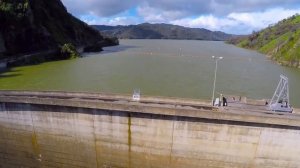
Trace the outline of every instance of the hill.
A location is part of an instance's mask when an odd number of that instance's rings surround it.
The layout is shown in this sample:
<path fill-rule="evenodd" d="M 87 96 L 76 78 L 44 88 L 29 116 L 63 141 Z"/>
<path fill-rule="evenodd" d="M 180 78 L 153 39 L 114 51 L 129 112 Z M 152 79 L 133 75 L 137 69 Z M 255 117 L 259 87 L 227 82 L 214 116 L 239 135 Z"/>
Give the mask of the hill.
<path fill-rule="evenodd" d="M 123 39 L 177 39 L 200 40 L 204 40 L 223 41 L 227 40 L 235 36 L 228 34 L 218 31 L 211 31 L 206 29 L 198 28 L 189 28 L 175 25 L 167 24 L 154 24 L 144 23 L 139 25 L 119 26 L 92 25 L 97 29 L 104 35 L 117 37 Z"/>
<path fill-rule="evenodd" d="M 283 20 L 274 25 L 270 25 L 269 27 L 258 32 L 254 32 L 250 35 L 246 37 L 241 38 L 237 38 L 229 40 L 228 42 L 244 48 L 253 49 L 265 54 L 272 58 L 274 60 L 283 65 L 288 66 L 296 67 L 300 68 L 300 16 L 297 14 L 293 16 Z"/>
<path fill-rule="evenodd" d="M 105 38 L 96 30 L 68 13 L 66 9 L 60 0 L 0 0 L 0 58 L 15 57 L 24 54 L 53 50 L 57 50 L 65 44 L 70 43 L 75 46 L 80 47 L 93 46 L 97 45 L 99 49 L 103 46 L 113 44 L 111 40 Z"/>

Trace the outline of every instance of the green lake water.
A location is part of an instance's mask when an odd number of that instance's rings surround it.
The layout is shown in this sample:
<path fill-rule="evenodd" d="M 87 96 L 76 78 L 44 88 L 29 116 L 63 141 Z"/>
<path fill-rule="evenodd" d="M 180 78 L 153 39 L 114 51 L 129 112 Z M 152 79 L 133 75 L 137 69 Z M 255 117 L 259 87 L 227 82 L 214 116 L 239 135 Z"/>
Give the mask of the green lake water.
<path fill-rule="evenodd" d="M 300 107 L 300 69 L 284 67 L 278 65 L 257 52 L 243 49 L 222 42 L 200 41 L 172 40 L 121 40 L 119 46 L 113 47 L 107 47 L 104 52 L 87 54 L 82 58 L 63 61 L 50 62 L 37 65 L 20 67 L 13 68 L 0 74 L 0 89 L 21 90 L 51 90 L 74 91 L 101 92 L 131 94 L 134 89 L 140 89 L 142 95 L 161 96 L 189 98 L 210 99 L 212 94 L 213 79 L 215 64 L 212 56 L 221 56 L 225 58 L 219 62 L 216 85 L 216 92 L 221 93 L 239 95 L 257 99 L 266 98 L 271 98 L 279 81 L 280 73 L 289 77 L 291 105 Z"/>

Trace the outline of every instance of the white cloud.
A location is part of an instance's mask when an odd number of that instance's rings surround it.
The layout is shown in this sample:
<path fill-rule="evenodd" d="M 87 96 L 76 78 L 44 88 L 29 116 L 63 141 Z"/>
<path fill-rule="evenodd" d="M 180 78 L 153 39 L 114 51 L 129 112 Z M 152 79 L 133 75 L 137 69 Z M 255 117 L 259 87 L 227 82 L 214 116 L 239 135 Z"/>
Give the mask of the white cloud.
<path fill-rule="evenodd" d="M 115 17 L 117 18 L 113 18 L 109 20 L 108 20 L 107 24 L 110 25 L 125 25 L 138 24 L 138 22 L 136 18 L 132 17 Z"/>
<path fill-rule="evenodd" d="M 88 24 L 91 25 L 109 25 L 113 26 L 120 25 L 127 25 L 138 24 L 139 22 L 137 18 L 133 17 L 120 16 L 109 18 L 91 17 L 87 15 L 88 16 L 83 16 L 79 18 Z"/>
<path fill-rule="evenodd" d="M 231 13 L 224 17 L 218 17 L 211 15 L 201 16 L 194 18 L 187 18 L 171 21 L 170 23 L 184 26 L 188 27 L 201 28 L 206 28 L 212 30 L 218 31 L 222 31 L 235 34 L 246 34 L 250 33 L 254 30 L 256 31 L 264 28 L 271 24 L 277 23 L 279 21 L 300 12 L 300 9 L 296 10 L 291 10 L 279 8 L 268 10 L 264 12 L 240 13 Z"/>
<path fill-rule="evenodd" d="M 236 34 L 245 34 L 250 33 L 254 30 L 256 31 L 275 23 L 296 13 L 300 13 L 300 5 L 299 0 L 248 0 L 246 1 L 238 0 L 156 0 L 76 0 L 62 0 L 71 13 L 75 15 L 89 24 L 123 25 L 136 24 L 144 22 L 157 23 L 167 23 L 176 24 L 189 27 L 202 28 Z"/>
<path fill-rule="evenodd" d="M 144 4 L 144 5 L 137 8 L 137 11 L 138 15 L 142 17 L 145 22 L 157 23 L 168 22 L 171 20 L 173 20 L 185 16 L 185 13 L 180 11 L 166 11 L 156 8 L 149 7 L 148 5 Z"/>
<path fill-rule="evenodd" d="M 78 16 L 90 14 L 97 15 L 95 16 L 110 17 L 119 14 L 128 10 L 136 5 L 140 1 L 136 0 L 62 0 L 62 1 L 67 8 L 71 13 L 76 15 Z"/>
<path fill-rule="evenodd" d="M 129 10 L 133 8 L 143 7 L 148 6 L 149 8 L 153 8 L 159 11 L 185 14 L 185 17 L 197 15 L 206 15 L 211 14 L 221 16 L 227 15 L 230 13 L 252 12 L 256 11 L 260 11 L 272 8 L 279 7 L 290 9 L 300 6 L 299 0 L 237 0 L 172 0 L 62 0 L 62 1 L 70 11 L 72 13 L 78 16 L 94 13 L 93 14 L 100 16 L 110 17 L 121 13 Z"/>
<path fill-rule="evenodd" d="M 212 30 L 219 30 L 225 27 L 230 26 L 237 26 L 238 23 L 235 21 L 231 19 L 227 18 L 219 18 L 212 15 L 208 15 L 206 16 L 202 16 L 195 18 L 188 18 L 172 21 L 169 23 L 173 24 L 180 25 L 188 27 L 199 28 L 206 28 Z"/>
<path fill-rule="evenodd" d="M 227 16 L 228 18 L 236 20 L 236 21 L 249 26 L 256 30 L 264 28 L 271 24 L 273 24 L 281 20 L 293 15 L 297 13 L 300 13 L 300 9 L 294 10 L 285 9 L 281 8 L 278 8 L 274 9 L 268 10 L 264 12 L 240 13 L 232 13 Z"/>
<path fill-rule="evenodd" d="M 165 20 L 162 15 L 162 14 L 158 12 L 158 10 L 153 8 L 147 7 L 138 7 L 137 9 L 139 16 L 141 16 L 145 22 L 157 23 L 158 22 L 165 22 Z"/>

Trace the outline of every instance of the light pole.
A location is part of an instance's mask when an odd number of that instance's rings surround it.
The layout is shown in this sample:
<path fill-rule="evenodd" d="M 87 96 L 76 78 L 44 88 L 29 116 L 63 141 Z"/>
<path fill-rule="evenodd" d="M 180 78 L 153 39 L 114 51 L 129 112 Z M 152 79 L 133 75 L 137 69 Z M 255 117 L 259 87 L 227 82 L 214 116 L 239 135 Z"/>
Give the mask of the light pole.
<path fill-rule="evenodd" d="M 222 57 L 218 57 L 212 56 L 212 57 L 215 61 L 215 67 L 214 82 L 213 86 L 212 101 L 212 106 L 214 106 L 214 97 L 215 93 L 216 79 L 218 65 L 218 61 L 224 58 Z"/>

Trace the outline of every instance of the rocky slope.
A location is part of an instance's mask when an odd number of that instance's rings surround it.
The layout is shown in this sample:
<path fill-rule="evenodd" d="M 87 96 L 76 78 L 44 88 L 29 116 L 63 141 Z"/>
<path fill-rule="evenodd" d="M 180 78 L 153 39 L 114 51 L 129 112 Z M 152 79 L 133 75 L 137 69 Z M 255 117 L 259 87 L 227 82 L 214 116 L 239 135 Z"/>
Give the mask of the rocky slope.
<path fill-rule="evenodd" d="M 283 65 L 289 66 L 296 67 L 300 68 L 300 15 L 295 15 L 291 17 L 283 20 L 274 25 L 270 25 L 269 27 L 258 32 L 254 32 L 250 35 L 246 37 L 228 40 L 230 41 L 228 42 L 244 48 L 253 49 L 265 54 L 272 58 L 274 60 Z"/>
<path fill-rule="evenodd" d="M 5 58 L 13 56 L 19 56 L 25 54 L 51 50 L 57 50 L 64 44 L 70 43 L 78 47 L 81 46 L 92 46 L 96 45 L 101 48 L 103 46 L 113 44 L 101 36 L 99 32 L 78 19 L 69 14 L 60 0 L 0 0 L 0 58 Z"/>
<path fill-rule="evenodd" d="M 154 24 L 144 23 L 139 25 L 119 26 L 112 26 L 96 25 L 92 25 L 96 28 L 103 34 L 109 36 L 113 36 L 118 38 L 129 39 L 178 39 L 201 40 L 207 40 L 224 41 L 235 36 L 217 31 L 211 31 L 206 29 L 194 28 L 189 28 L 175 25 L 167 24 Z"/>

